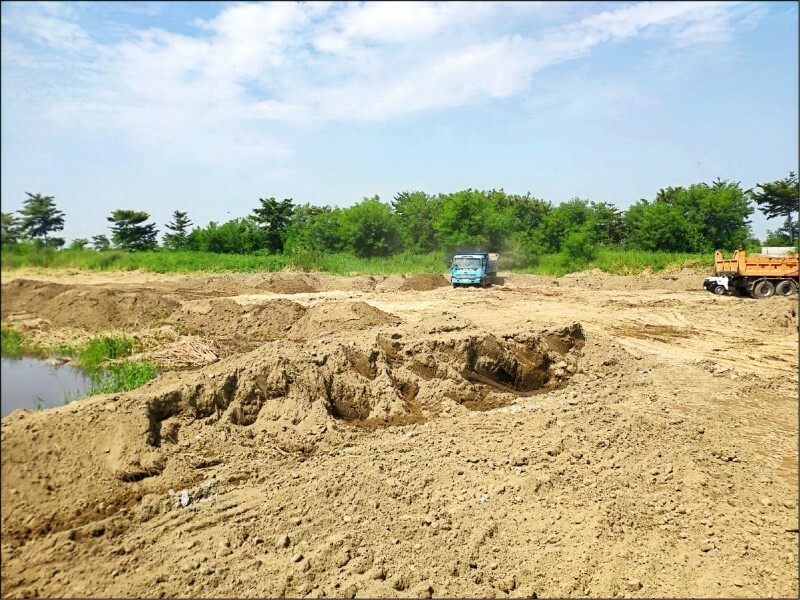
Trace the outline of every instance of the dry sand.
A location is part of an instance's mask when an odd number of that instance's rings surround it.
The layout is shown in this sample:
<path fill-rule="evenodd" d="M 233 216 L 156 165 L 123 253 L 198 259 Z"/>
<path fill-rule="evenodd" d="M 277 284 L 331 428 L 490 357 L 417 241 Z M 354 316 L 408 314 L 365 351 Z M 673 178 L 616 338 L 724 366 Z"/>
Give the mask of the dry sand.
<path fill-rule="evenodd" d="M 292 273 L 200 276 L 16 272 L 3 274 L 2 315 L 5 325 L 66 337 L 113 329 L 149 336 L 156 354 L 188 344 L 207 344 L 203 366 L 168 372 L 135 392 L 95 397 L 46 411 L 17 411 L 2 420 L 2 596 L 128 597 L 368 596 L 393 597 L 798 597 L 797 466 L 797 299 L 717 297 L 701 290 L 702 273 L 622 277 L 583 272 L 558 279 L 513 274 L 491 289 L 451 289 L 441 275 L 344 278 Z M 215 361 L 216 343 L 228 346 Z"/>

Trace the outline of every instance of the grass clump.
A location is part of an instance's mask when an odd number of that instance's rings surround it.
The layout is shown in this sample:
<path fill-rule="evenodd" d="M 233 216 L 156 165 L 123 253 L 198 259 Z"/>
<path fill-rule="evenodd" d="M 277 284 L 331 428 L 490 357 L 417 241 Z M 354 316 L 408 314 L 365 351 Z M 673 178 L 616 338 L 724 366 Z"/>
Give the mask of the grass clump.
<path fill-rule="evenodd" d="M 89 396 L 131 391 L 140 387 L 158 375 L 156 366 L 146 361 L 132 361 L 119 364 L 112 364 L 89 373 L 93 383 L 87 394 Z"/>
<path fill-rule="evenodd" d="M 104 364 L 107 362 L 131 356 L 134 351 L 134 340 L 123 336 L 104 335 L 93 338 L 81 346 L 60 345 L 47 348 L 35 345 L 33 341 L 21 332 L 2 326 L 2 357 L 9 358 L 61 356 L 70 357 L 88 376 L 92 381 L 88 396 L 100 394 L 124 392 L 134 390 L 158 375 L 156 366 L 146 361 L 132 361 L 116 364 Z M 47 406 L 40 397 L 35 402 L 37 410 Z M 63 400 L 64 405 L 77 399 L 71 395 L 66 395 Z"/>
<path fill-rule="evenodd" d="M 9 328 L 5 326 L 0 326 L 0 336 L 2 343 L 0 350 L 0 354 L 5 358 L 20 358 L 24 356 L 42 357 L 47 354 L 45 350 L 33 344 L 31 340 L 20 332 Z"/>
<path fill-rule="evenodd" d="M 132 339 L 121 336 L 117 337 L 104 335 L 91 340 L 81 347 L 75 353 L 75 358 L 85 369 L 94 369 L 107 360 L 111 360 L 128 357 L 133 353 L 134 344 Z"/>

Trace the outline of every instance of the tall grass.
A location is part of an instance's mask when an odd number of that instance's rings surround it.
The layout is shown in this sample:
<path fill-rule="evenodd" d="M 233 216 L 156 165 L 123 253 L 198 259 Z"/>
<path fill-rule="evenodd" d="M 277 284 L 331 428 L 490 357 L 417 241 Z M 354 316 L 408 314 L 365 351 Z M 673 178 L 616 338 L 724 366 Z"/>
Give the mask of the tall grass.
<path fill-rule="evenodd" d="M 693 253 L 674 253 L 622 250 L 599 249 L 592 260 L 578 260 L 563 253 L 541 255 L 533 262 L 537 264 L 513 270 L 514 272 L 536 274 L 558 277 L 571 273 L 594 269 L 598 269 L 609 274 L 622 275 L 637 275 L 649 270 L 656 273 L 687 268 L 713 270 L 713 255 Z"/>
<path fill-rule="evenodd" d="M 164 250 L 130 253 L 121 251 L 59 250 L 21 245 L 13 249 L 5 249 L 2 254 L 2 268 L 6 270 L 25 267 L 33 267 L 58 269 L 69 268 L 93 271 L 130 270 L 142 270 L 157 273 L 175 273 L 272 272 L 288 268 L 300 271 L 317 271 L 340 275 L 354 275 L 367 274 L 381 275 L 432 272 L 445 273 L 449 269 L 445 252 L 422 254 L 405 252 L 386 257 L 362 258 L 349 253 L 322 253 L 306 250 L 299 250 L 289 254 L 260 254 L 240 255 L 193 251 L 168 251 Z M 598 269 L 613 274 L 634 275 L 649 269 L 654 272 L 685 267 L 710 268 L 713 264 L 713 255 L 709 254 L 651 252 L 600 248 L 590 260 L 576 258 L 565 253 L 549 254 L 527 257 L 501 253 L 500 271 L 541 274 L 558 277 L 565 274 L 588 269 Z"/>

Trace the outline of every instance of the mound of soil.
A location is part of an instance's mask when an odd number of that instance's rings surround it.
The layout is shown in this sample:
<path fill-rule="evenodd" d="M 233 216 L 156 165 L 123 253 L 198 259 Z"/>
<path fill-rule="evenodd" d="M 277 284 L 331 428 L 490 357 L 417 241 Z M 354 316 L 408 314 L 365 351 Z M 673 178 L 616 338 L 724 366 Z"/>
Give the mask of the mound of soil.
<path fill-rule="evenodd" d="M 179 302 L 162 294 L 149 290 L 127 291 L 108 287 L 88 286 L 74 286 L 26 280 L 16 280 L 2 285 L 2 314 L 3 318 L 15 313 L 31 314 L 49 321 L 53 326 L 81 328 L 94 332 L 112 329 L 130 329 L 148 326 L 164 319 L 179 306 Z"/>
<path fill-rule="evenodd" d="M 301 273 L 275 273 L 269 275 L 267 279 L 262 283 L 254 286 L 260 290 L 278 294 L 288 294 L 311 293 L 319 291 L 320 287 L 319 280 L 312 275 Z"/>
<path fill-rule="evenodd" d="M 402 321 L 394 315 L 385 312 L 362 301 L 344 301 L 342 302 L 321 303 L 314 306 L 290 329 L 289 338 L 297 340 L 308 340 L 324 334 L 351 331 L 357 331 L 368 328 L 385 325 L 397 325 Z"/>
<path fill-rule="evenodd" d="M 171 321 L 180 325 L 192 333 L 198 333 L 207 337 L 220 338 L 242 337 L 251 340 L 272 339 L 287 332 L 305 313 L 306 309 L 301 305 L 286 299 L 272 300 L 258 304 L 244 306 L 227 297 L 186 302 L 169 317 Z"/>
<path fill-rule="evenodd" d="M 355 277 L 340 277 L 327 275 L 320 278 L 320 291 L 348 291 L 369 292 L 374 290 L 377 284 L 383 280 L 384 276 L 379 276 L 367 275 Z"/>
<path fill-rule="evenodd" d="M 400 291 L 430 291 L 439 288 L 451 286 L 449 280 L 441 274 L 417 274 L 406 278 L 405 282 L 397 289 Z"/>
<path fill-rule="evenodd" d="M 397 274 L 395 275 L 390 275 L 386 277 L 381 281 L 376 284 L 375 289 L 376 291 L 385 292 L 390 292 L 399 290 L 404 284 L 406 280 L 406 276 Z"/>
<path fill-rule="evenodd" d="M 597 290 L 627 290 L 662 289 L 678 291 L 695 290 L 701 290 L 703 280 L 709 273 L 686 269 L 672 273 L 653 274 L 649 272 L 644 272 L 638 275 L 631 275 L 625 276 L 608 274 L 598 269 L 567 274 L 556 280 L 561 286 Z"/>
<path fill-rule="evenodd" d="M 215 465 L 210 455 L 227 454 L 227 431 L 253 425 L 284 446 L 312 447 L 318 440 L 317 432 L 340 423 L 370 427 L 419 422 L 441 412 L 445 405 L 483 410 L 482 399 L 502 396 L 506 405 L 520 394 L 559 386 L 565 373 L 556 364 L 565 357 L 574 365 L 583 342 L 579 325 L 555 331 L 510 334 L 502 338 L 474 329 L 436 336 L 362 336 L 345 345 L 330 339 L 300 344 L 285 339 L 187 373 L 170 372 L 130 393 L 94 398 L 42 413 L 18 411 L 3 420 L 3 494 L 12 489 L 26 508 L 3 513 L 3 538 L 21 539 L 77 526 L 97 517 L 97 512 L 115 512 L 144 491 L 185 484 L 194 475 L 186 460 Z M 204 439 L 204 451 L 188 450 L 187 443 Z M 556 348 L 549 339 L 555 335 L 566 345 Z M 29 470 L 35 466 L 38 477 L 31 479 Z M 38 432 L 46 432 L 46 443 Z"/>

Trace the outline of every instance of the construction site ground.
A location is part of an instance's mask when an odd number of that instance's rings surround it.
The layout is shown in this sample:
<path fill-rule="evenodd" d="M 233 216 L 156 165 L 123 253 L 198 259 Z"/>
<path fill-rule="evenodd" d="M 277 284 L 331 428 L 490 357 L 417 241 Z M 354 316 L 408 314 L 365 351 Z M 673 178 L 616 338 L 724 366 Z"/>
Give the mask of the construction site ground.
<path fill-rule="evenodd" d="M 703 272 L 618 277 L 592 271 L 555 278 L 508 274 L 493 288 L 453 289 L 443 275 L 336 277 L 318 274 L 177 275 L 14 271 L 2 275 L 2 322 L 41 341 L 75 342 L 108 331 L 137 336 L 137 357 L 159 363 L 161 376 L 134 392 L 92 397 L 44 411 L 16 411 L 2 420 L 2 597 L 97 597 L 798 597 L 798 297 L 755 300 L 703 292 Z"/>

